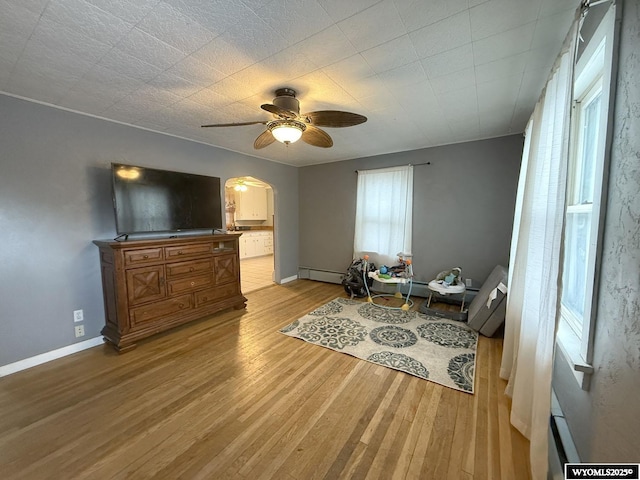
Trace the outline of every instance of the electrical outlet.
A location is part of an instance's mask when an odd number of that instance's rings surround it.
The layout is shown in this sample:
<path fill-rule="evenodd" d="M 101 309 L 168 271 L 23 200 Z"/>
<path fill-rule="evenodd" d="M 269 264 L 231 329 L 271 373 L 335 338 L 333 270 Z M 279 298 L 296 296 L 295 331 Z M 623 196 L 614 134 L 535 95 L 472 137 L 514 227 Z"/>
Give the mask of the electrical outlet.
<path fill-rule="evenodd" d="M 467 279 L 466 277 L 465 282 L 466 287 L 472 287 L 473 282 L 472 279 L 468 278 Z"/>
<path fill-rule="evenodd" d="M 77 325 L 79 326 L 75 326 L 75 334 L 76 338 L 79 337 L 81 337 L 85 335 L 84 326 L 82 325 Z"/>
<path fill-rule="evenodd" d="M 73 313 L 74 318 L 74 322 L 82 322 L 83 320 L 83 310 L 81 309 L 79 310 L 75 310 Z"/>

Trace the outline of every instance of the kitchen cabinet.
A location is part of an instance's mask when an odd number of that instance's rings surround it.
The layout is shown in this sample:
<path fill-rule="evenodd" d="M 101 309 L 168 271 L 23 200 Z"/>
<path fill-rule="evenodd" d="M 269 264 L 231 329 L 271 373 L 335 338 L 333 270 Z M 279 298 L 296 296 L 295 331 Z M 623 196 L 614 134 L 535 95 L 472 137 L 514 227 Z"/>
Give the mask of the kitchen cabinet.
<path fill-rule="evenodd" d="M 239 242 L 239 250 L 241 259 L 261 256 L 273 254 L 273 231 L 247 231 L 241 236 Z"/>
<path fill-rule="evenodd" d="M 248 186 L 246 191 L 241 191 L 235 192 L 235 220 L 238 221 L 252 220 L 265 221 L 267 220 L 267 192 L 265 188 L 261 187 Z"/>

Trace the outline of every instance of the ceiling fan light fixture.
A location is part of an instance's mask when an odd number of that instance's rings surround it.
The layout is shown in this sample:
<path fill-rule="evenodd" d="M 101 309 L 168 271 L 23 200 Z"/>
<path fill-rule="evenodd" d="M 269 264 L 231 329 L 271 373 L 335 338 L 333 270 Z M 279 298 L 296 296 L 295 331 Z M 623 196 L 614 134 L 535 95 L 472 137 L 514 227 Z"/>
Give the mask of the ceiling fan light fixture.
<path fill-rule="evenodd" d="M 239 179 L 234 187 L 235 192 L 236 191 L 243 192 L 248 190 L 247 185 L 246 186 L 244 180 L 240 179 Z"/>
<path fill-rule="evenodd" d="M 269 123 L 267 127 L 275 139 L 280 142 L 285 144 L 294 143 L 299 140 L 306 128 L 306 125 L 302 122 L 295 120 L 276 120 Z"/>

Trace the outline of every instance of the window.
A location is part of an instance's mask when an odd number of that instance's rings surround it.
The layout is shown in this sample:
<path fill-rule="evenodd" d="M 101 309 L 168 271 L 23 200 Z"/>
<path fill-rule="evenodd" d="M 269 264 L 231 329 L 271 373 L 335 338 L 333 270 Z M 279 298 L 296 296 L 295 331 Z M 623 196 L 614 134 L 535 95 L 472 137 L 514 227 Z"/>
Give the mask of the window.
<path fill-rule="evenodd" d="M 568 180 L 567 184 L 560 321 L 558 331 L 558 345 L 564 357 L 570 364 L 579 383 L 586 391 L 590 380 L 594 326 L 597 304 L 598 268 L 603 219 L 606 205 L 606 185 L 610 131 L 611 127 L 608 123 L 609 112 L 613 93 L 611 88 L 615 8 L 612 6 L 588 42 L 575 68 L 575 76 L 570 140 Z"/>
<path fill-rule="evenodd" d="M 356 214 L 356 224 L 354 242 L 354 257 L 357 258 L 367 254 L 371 257 L 371 261 L 378 264 L 392 264 L 396 261 L 398 252 L 411 253 L 413 178 L 413 166 L 401 166 L 372 170 L 358 171 Z"/>
<path fill-rule="evenodd" d="M 593 249 L 594 242 L 593 237 L 598 232 L 593 232 L 592 225 L 596 166 L 598 162 L 598 145 L 601 135 L 599 129 L 601 115 L 602 87 L 602 78 L 601 76 L 586 94 L 574 102 L 574 122 L 573 137 L 566 211 L 562 306 L 562 316 L 578 337 L 582 337 L 585 318 L 585 312 L 589 314 L 588 295 L 590 263 L 594 260 Z"/>

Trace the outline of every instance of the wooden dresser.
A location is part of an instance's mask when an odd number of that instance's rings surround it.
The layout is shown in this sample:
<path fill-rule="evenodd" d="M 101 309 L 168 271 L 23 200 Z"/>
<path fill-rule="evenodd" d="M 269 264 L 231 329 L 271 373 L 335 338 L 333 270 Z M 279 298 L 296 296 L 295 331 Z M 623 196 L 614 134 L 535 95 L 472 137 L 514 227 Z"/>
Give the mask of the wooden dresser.
<path fill-rule="evenodd" d="M 144 239 L 119 241 L 95 240 L 95 244 L 99 247 L 105 311 L 105 326 L 100 333 L 120 352 L 135 348 L 137 340 L 231 307 L 238 309 L 246 307 L 246 299 L 242 294 L 240 284 L 239 253 L 238 234 L 224 234 L 155 239 Z"/>

